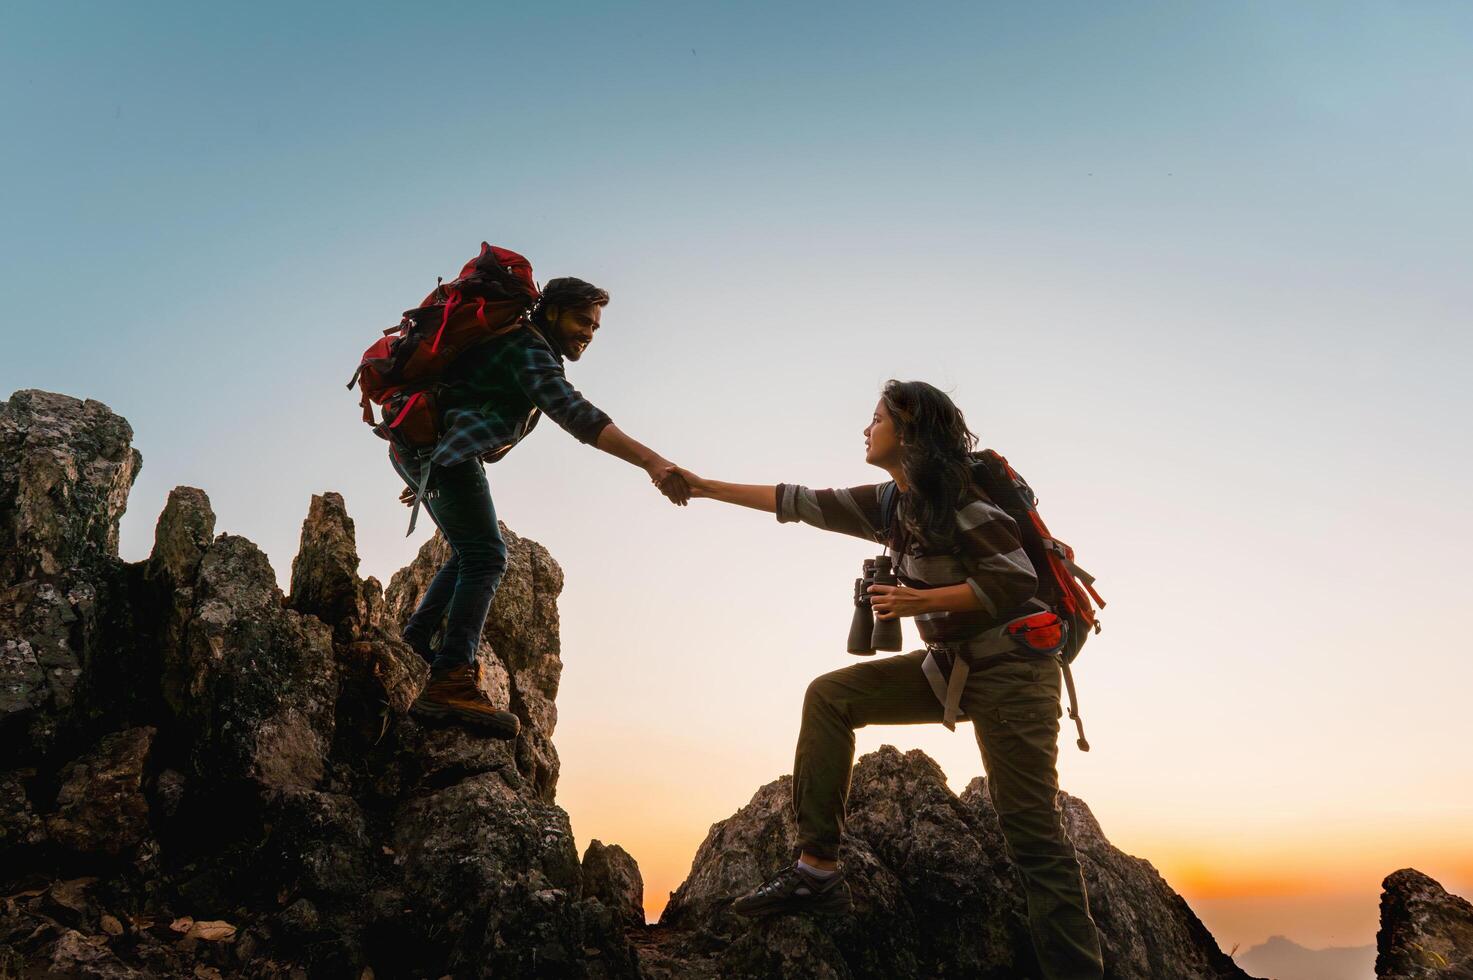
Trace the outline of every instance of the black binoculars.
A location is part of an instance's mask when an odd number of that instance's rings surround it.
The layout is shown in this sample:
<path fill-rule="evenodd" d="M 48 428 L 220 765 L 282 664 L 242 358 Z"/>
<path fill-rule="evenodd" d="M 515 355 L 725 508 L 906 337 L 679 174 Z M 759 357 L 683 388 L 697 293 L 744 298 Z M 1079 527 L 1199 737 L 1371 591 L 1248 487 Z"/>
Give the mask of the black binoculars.
<path fill-rule="evenodd" d="M 890 557 L 884 555 L 863 561 L 863 576 L 855 581 L 854 601 L 855 609 L 849 634 L 847 649 L 849 653 L 864 656 L 873 655 L 877 650 L 898 651 L 902 648 L 901 624 L 898 619 L 875 621 L 868 589 L 871 585 L 897 585 L 898 581 Z"/>

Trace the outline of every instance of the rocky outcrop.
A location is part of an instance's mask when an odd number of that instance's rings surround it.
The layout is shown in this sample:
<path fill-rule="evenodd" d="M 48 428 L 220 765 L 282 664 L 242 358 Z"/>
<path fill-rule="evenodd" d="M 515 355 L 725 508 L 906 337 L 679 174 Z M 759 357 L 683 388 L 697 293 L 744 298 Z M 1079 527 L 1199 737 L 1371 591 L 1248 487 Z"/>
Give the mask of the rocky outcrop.
<path fill-rule="evenodd" d="M 194 610 L 184 629 L 183 648 L 165 654 L 184 683 L 171 704 L 190 748 L 191 774 L 202 781 L 235 784 L 248 779 L 267 789 L 311 789 L 322 777 L 333 734 L 337 682 L 331 629 L 317 619 L 287 610 L 266 556 L 247 539 L 226 534 L 219 537 L 201 559 L 193 590 Z"/>
<path fill-rule="evenodd" d="M 117 525 L 139 465 L 127 424 L 98 403 L 22 391 L 0 410 L 0 722 L 0 973 L 109 977 L 468 976 L 637 977 L 626 910 L 612 902 L 610 866 L 637 882 L 632 860 L 597 863 L 597 898 L 587 893 L 567 815 L 553 803 L 558 761 L 551 741 L 560 668 L 556 599 L 563 576 L 545 549 L 506 530 L 512 565 L 489 619 L 481 650 L 487 694 L 523 717 L 523 736 L 512 743 L 489 740 L 458 728 L 419 725 L 407 712 L 429 668 L 397 635 L 447 548 L 437 536 L 395 581 L 392 610 L 376 580 L 359 578 L 353 523 L 337 493 L 312 497 L 287 599 L 264 553 L 244 537 L 215 533 L 215 517 L 203 490 L 176 487 L 159 518 L 151 557 L 129 565 L 116 556 Z"/>
<path fill-rule="evenodd" d="M 32 761 L 79 736 L 67 728 L 85 665 L 107 652 L 105 611 L 110 596 L 119 589 L 118 529 L 129 491 L 141 467 L 141 455 L 131 447 L 132 428 L 103 404 L 40 391 L 18 391 L 0 406 L 0 767 Z"/>
<path fill-rule="evenodd" d="M 300 547 L 292 566 L 290 607 L 334 626 L 336 640 L 346 640 L 375 625 L 375 614 L 382 611 L 377 580 L 359 580 L 355 528 L 340 494 L 330 492 L 312 496 L 308 515 L 303 524 Z"/>
<path fill-rule="evenodd" d="M 1069 835 L 1079 857 L 1089 896 L 1091 912 L 1099 928 L 1105 960 L 1111 971 L 1119 977 L 1241 977 L 1246 975 L 1220 947 L 1183 898 L 1172 889 L 1149 862 L 1126 854 L 1109 843 L 1088 807 L 1080 800 L 1061 792 L 1060 801 Z M 963 795 L 976 806 L 991 809 L 982 780 L 975 780 Z"/>
<path fill-rule="evenodd" d="M 156 732 L 152 727 L 131 729 L 104 737 L 92 751 L 68 764 L 61 772 L 62 784 L 56 800 L 56 811 L 47 821 L 47 833 L 52 841 L 79 854 L 95 854 L 116 858 L 144 843 L 150 837 L 149 806 L 143 791 L 144 771 Z"/>
<path fill-rule="evenodd" d="M 502 523 L 501 532 L 508 549 L 508 566 L 490 610 L 479 656 L 483 667 L 482 682 L 493 702 L 518 714 L 523 729 L 515 744 L 517 770 L 540 797 L 553 802 L 560 765 L 552 739 L 557 720 L 555 700 L 561 676 L 560 635 L 556 601 L 563 588 L 563 573 L 544 546 L 516 535 Z M 401 631 L 439 567 L 450 557 L 449 546 L 438 534 L 421 548 L 413 563 L 393 576 L 385 593 L 384 621 Z"/>
<path fill-rule="evenodd" d="M 49 579 L 75 571 L 84 572 L 117 557 L 119 525 L 131 487 L 141 467 L 141 455 L 131 447 L 132 431 L 128 423 L 99 402 L 34 390 L 17 391 L 0 409 L 0 548 L 0 580 L 9 583 L 31 579 Z"/>
<path fill-rule="evenodd" d="M 1402 869 L 1388 876 L 1383 882 L 1380 928 L 1377 937 L 1376 976 L 1382 980 L 1473 980 L 1473 904 L 1444 890 L 1437 881 L 1413 869 Z"/>
<path fill-rule="evenodd" d="M 959 797 L 950 791 L 938 766 L 920 751 L 901 753 L 887 746 L 860 759 L 853 776 L 844 858 L 855 901 L 853 913 L 820 919 L 794 918 L 747 922 L 729 913 L 729 902 L 792 858 L 791 782 L 787 776 L 765 786 L 737 814 L 714 826 L 697 852 L 690 876 L 673 895 L 661 922 L 661 936 L 642 951 L 648 975 L 674 977 L 739 977 L 804 976 L 893 978 L 947 976 L 1014 978 L 1038 975 L 1027 932 L 1022 892 L 982 780 L 977 780 Z M 1064 796 L 1060 802 L 1084 869 L 1110 978 L 1245 978 L 1187 907 L 1146 863 L 1111 848 L 1084 804 Z"/>
<path fill-rule="evenodd" d="M 585 852 L 582 863 L 585 895 L 600 902 L 628 927 L 639 928 L 645 925 L 644 895 L 643 880 L 634 858 L 618 845 L 606 845 L 596 839 L 591 841 Z"/>

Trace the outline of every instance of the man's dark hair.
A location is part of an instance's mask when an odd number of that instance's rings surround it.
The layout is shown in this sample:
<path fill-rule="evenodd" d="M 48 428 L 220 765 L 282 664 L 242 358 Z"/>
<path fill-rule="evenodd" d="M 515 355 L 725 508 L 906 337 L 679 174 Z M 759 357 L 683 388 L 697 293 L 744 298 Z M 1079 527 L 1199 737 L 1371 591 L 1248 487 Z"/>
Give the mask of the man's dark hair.
<path fill-rule="evenodd" d="M 583 280 L 572 277 L 561 277 L 550 280 L 543 288 L 540 299 L 532 314 L 534 321 L 540 324 L 546 324 L 544 312 L 547 307 L 565 309 L 593 305 L 603 306 L 609 302 L 610 297 L 607 291 Z"/>

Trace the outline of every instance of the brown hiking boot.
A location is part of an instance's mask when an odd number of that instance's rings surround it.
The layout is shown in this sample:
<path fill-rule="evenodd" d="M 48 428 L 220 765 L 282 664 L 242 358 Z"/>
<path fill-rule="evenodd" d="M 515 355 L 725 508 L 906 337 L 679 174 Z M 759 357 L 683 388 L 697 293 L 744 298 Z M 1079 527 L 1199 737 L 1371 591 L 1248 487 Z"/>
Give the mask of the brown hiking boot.
<path fill-rule="evenodd" d="M 512 712 L 496 710 L 478 684 L 480 664 L 476 662 L 434 673 L 410 709 L 416 716 L 427 719 L 459 721 L 476 727 L 492 737 L 503 739 L 516 738 L 521 722 Z"/>

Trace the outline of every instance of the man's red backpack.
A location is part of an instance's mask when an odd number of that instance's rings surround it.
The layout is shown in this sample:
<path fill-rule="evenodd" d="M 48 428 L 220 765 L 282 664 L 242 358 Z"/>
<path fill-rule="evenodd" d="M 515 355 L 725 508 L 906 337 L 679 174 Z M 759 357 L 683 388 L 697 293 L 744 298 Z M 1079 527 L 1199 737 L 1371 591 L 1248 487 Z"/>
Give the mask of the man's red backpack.
<path fill-rule="evenodd" d="M 440 436 L 440 413 L 437 399 L 438 385 L 447 367 L 465 350 L 514 330 L 540 298 L 529 261 L 520 254 L 483 242 L 479 255 L 465 264 L 456 280 L 438 285 L 416 308 L 405 311 L 399 324 L 388 329 L 364 354 L 347 387 L 360 386 L 363 419 L 380 436 L 401 448 L 418 449 L 433 446 Z M 381 419 L 376 421 L 372 405 L 381 405 Z"/>

